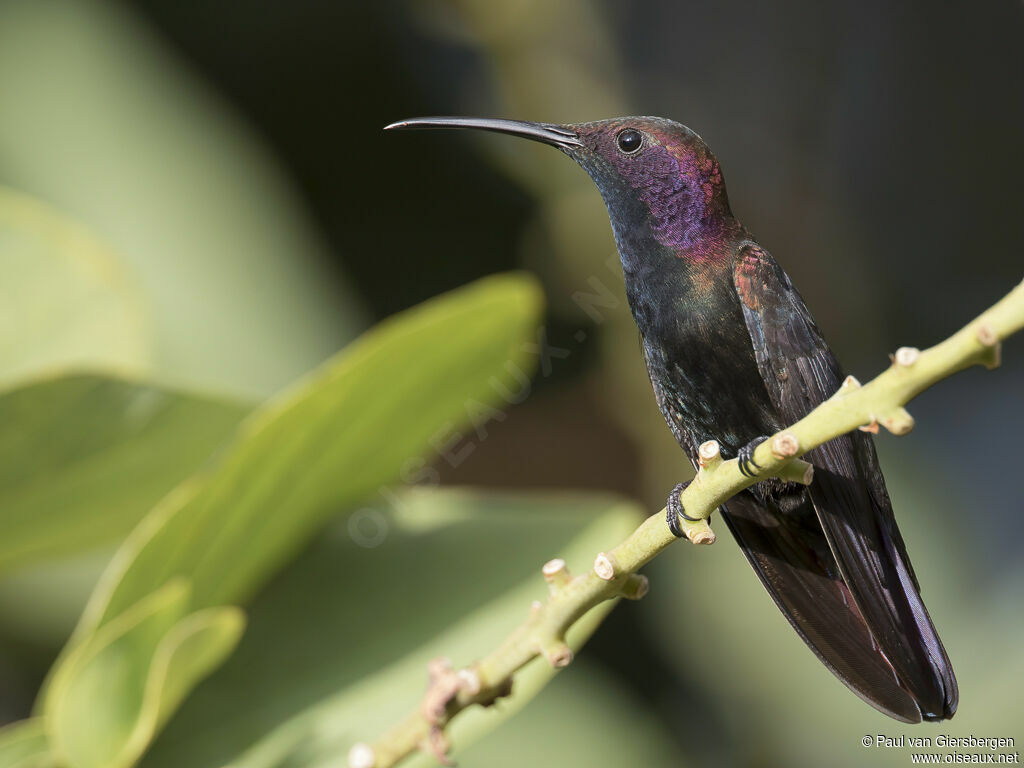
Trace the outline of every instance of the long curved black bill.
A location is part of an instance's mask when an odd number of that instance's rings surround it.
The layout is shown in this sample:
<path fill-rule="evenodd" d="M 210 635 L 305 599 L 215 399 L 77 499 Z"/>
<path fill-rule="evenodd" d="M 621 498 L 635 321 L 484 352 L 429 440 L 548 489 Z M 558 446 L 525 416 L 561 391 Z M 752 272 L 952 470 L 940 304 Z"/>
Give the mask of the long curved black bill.
<path fill-rule="evenodd" d="M 386 126 L 384 130 L 427 129 L 446 128 L 477 129 L 513 135 L 548 144 L 561 149 L 570 149 L 584 146 L 575 132 L 563 126 L 553 124 L 489 118 L 445 117 L 422 117 L 399 121 Z"/>

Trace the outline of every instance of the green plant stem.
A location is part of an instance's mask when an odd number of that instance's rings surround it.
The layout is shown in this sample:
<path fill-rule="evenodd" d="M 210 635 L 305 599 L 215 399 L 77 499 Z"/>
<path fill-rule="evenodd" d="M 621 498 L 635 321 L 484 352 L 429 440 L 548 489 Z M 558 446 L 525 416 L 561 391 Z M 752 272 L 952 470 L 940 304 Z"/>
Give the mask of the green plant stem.
<path fill-rule="evenodd" d="M 683 507 L 698 522 L 680 521 L 688 538 L 696 544 L 712 544 L 715 537 L 705 519 L 726 500 L 754 483 L 771 476 L 810 483 L 812 467 L 798 457 L 825 442 L 857 428 L 877 431 L 880 424 L 899 436 L 909 432 L 914 422 L 903 406 L 926 388 L 962 369 L 979 364 L 991 369 L 999 365 L 1000 341 L 1024 327 L 1024 281 L 1009 294 L 954 335 L 924 352 L 905 347 L 896 352 L 891 367 L 864 386 L 849 376 L 839 391 L 795 424 L 770 438 L 755 450 L 754 459 L 762 469 L 755 479 L 743 476 L 735 458 L 724 462 L 714 441 L 703 444 L 699 449 L 700 467 L 695 479 L 682 494 Z M 566 666 L 573 658 L 565 639 L 566 631 L 590 609 L 609 599 L 642 597 L 646 590 L 646 578 L 635 572 L 677 539 L 669 531 L 663 510 L 644 521 L 624 542 L 597 556 L 593 570 L 571 578 L 561 561 L 553 561 L 543 568 L 551 590 L 549 600 L 532 606 L 529 617 L 497 648 L 463 671 L 436 670 L 424 704 L 372 744 L 357 744 L 348 755 L 351 768 L 388 768 L 420 748 L 431 752 L 443 760 L 448 749 L 443 729 L 459 712 L 474 704 L 488 705 L 510 691 L 516 672 L 539 655 L 556 667 Z"/>

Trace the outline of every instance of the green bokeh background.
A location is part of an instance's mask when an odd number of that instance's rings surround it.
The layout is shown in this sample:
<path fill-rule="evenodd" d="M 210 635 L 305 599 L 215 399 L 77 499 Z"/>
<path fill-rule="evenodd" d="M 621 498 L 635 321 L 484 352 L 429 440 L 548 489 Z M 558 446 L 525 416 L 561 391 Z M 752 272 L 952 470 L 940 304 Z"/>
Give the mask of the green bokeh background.
<path fill-rule="evenodd" d="M 537 370 L 527 398 L 449 445 L 433 465 L 442 484 L 483 488 L 469 497 L 416 495 L 396 509 L 377 493 L 361 509 L 370 534 L 350 525 L 351 501 L 248 605 L 249 627 L 234 655 L 187 699 L 141 762 L 149 766 L 341 765 L 352 741 L 371 738 L 416 702 L 426 660 L 441 652 L 465 664 L 500 638 L 542 588 L 536 570 L 548 557 L 570 553 L 579 568 L 643 509 L 654 511 L 689 469 L 656 410 L 639 356 L 603 205 L 586 175 L 552 150 L 503 137 L 458 134 L 384 135 L 381 125 L 420 114 L 474 114 L 569 122 L 625 114 L 660 114 L 701 132 L 722 162 L 735 212 L 789 271 L 847 370 L 866 381 L 900 345 L 928 346 L 954 330 L 1021 280 L 1020 179 L 1024 174 L 1024 7 L 1011 0 L 961 7 L 924 2 L 745 3 L 438 0 L 328 3 L 0 0 L 0 430 L 0 505 L 20 549 L 0 564 L 0 723 L 24 718 L 116 543 L 175 482 L 200 467 L 253 405 L 280 391 L 382 318 L 488 274 L 518 268 L 537 276 L 547 298 L 544 332 L 558 354 Z M 967 371 L 914 401 L 915 429 L 908 437 L 877 439 L 889 486 L 926 600 L 961 681 L 961 709 L 951 723 L 906 727 L 879 715 L 848 692 L 809 653 L 768 599 L 727 533 L 712 548 L 675 547 L 650 565 L 650 596 L 615 608 L 569 668 L 491 733 L 486 713 L 455 736 L 455 756 L 463 766 L 907 765 L 910 749 L 863 748 L 864 734 L 1012 736 L 1023 744 L 1024 568 L 1018 464 L 1024 424 L 1024 343 L 1013 339 L 997 372 Z M 47 520 L 62 535 L 40 543 L 33 510 L 59 509 L 85 497 L 109 528 Z M 59 377 L 79 368 L 115 371 L 145 387 Z M 579 293 L 612 296 L 592 314 L 580 308 Z M 24 455 L 60 454 L 63 469 L 24 462 Z M 525 685 L 539 689 L 550 675 L 535 667 Z M 83 436 L 69 443 L 59 427 L 74 422 Z M 139 413 L 158 415 L 138 434 Z M 18 393 L 28 380 L 51 389 Z"/>

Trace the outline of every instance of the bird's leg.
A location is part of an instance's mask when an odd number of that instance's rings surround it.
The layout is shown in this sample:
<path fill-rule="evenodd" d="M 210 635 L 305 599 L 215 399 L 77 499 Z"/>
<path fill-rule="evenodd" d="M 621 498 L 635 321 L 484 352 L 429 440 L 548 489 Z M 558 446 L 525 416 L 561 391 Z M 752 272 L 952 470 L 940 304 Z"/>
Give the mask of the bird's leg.
<path fill-rule="evenodd" d="M 740 471 L 744 476 L 752 478 L 756 476 L 761 468 L 753 459 L 753 454 L 757 447 L 769 438 L 769 436 L 761 436 L 752 440 L 738 450 L 737 455 Z"/>
<path fill-rule="evenodd" d="M 699 519 L 690 517 L 685 512 L 681 500 L 681 494 L 687 488 L 691 481 L 677 483 L 668 496 L 666 504 L 666 518 L 669 529 L 677 538 L 683 538 L 686 536 L 679 523 L 680 517 L 691 522 L 699 522 Z"/>

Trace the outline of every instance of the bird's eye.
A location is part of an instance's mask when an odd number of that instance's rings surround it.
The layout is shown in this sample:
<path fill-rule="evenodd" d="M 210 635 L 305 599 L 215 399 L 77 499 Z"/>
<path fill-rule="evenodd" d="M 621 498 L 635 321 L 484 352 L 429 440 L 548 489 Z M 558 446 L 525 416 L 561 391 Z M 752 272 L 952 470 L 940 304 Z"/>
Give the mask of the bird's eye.
<path fill-rule="evenodd" d="M 643 137 L 641 133 L 634 129 L 627 128 L 619 133 L 616 139 L 619 150 L 627 154 L 632 154 L 636 152 L 641 148 L 643 141 Z"/>

